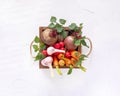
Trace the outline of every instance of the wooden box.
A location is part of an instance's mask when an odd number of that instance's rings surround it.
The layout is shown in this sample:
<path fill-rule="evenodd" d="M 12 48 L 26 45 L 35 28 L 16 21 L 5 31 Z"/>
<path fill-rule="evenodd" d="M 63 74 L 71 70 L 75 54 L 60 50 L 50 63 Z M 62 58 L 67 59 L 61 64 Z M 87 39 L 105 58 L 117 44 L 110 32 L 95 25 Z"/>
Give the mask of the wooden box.
<path fill-rule="evenodd" d="M 47 28 L 49 27 L 39 27 L 39 36 L 41 39 L 41 33 Z M 47 67 L 42 65 L 40 60 L 39 63 L 39 68 L 49 68 Z M 77 52 L 78 50 L 81 54 L 81 47 L 80 45 L 77 49 Z M 68 27 L 64 27 L 64 28 L 67 32 L 69 29 Z M 59 67 L 62 68 L 70 68 L 65 66 L 63 67 Z M 73 68 L 77 68 L 79 67 L 75 67 Z M 54 69 L 54 66 L 53 67 Z"/>

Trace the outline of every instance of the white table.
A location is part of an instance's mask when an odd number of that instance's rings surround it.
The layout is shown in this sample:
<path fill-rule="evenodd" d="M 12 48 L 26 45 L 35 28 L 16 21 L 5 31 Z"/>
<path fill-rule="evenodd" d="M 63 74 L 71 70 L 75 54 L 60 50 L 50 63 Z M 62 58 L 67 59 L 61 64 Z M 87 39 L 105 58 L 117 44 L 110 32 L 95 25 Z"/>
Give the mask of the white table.
<path fill-rule="evenodd" d="M 120 96 L 120 26 L 120 9 L 119 5 L 120 1 L 118 0 L 0 0 L 0 96 L 74 96 Z M 38 66 L 38 62 L 34 63 L 33 59 L 30 57 L 29 50 L 29 45 L 32 40 L 34 36 L 38 35 L 39 29 L 38 31 L 39 26 L 45 25 L 45 26 L 49 24 L 49 20 L 50 16 L 55 16 L 59 18 L 63 18 L 67 19 L 68 23 L 66 25 L 73 21 L 77 23 L 83 22 L 84 24 L 83 33 L 92 39 L 93 43 L 93 49 L 92 53 L 88 59 L 83 63 L 87 68 L 87 72 L 85 73 L 79 70 L 73 70 L 73 74 L 69 76 L 66 75 L 67 70 L 62 70 L 64 74 L 63 76 L 58 76 L 55 69 L 55 78 L 51 78 L 48 70 L 40 70 Z"/>

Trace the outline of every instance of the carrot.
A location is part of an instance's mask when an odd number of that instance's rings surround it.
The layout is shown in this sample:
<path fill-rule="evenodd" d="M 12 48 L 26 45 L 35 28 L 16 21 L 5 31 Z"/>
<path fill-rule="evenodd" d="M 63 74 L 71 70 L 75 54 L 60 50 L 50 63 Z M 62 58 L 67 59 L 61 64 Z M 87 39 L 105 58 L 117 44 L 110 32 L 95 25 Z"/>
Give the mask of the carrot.
<path fill-rule="evenodd" d="M 53 56 L 53 65 L 56 69 L 57 73 L 60 75 L 62 75 L 62 73 L 60 69 L 59 68 L 59 64 L 58 60 L 56 56 Z"/>
<path fill-rule="evenodd" d="M 64 54 L 60 54 L 56 57 L 61 60 L 62 59 L 64 58 Z"/>
<path fill-rule="evenodd" d="M 55 67 L 59 65 L 58 60 L 54 55 L 53 57 L 53 66 Z"/>
<path fill-rule="evenodd" d="M 59 59 L 59 65 L 63 67 L 65 65 L 65 61 L 61 59 L 60 61 Z"/>
<path fill-rule="evenodd" d="M 75 51 L 71 51 L 71 56 L 77 60 L 78 60 L 81 54 L 79 53 L 81 52 Z"/>
<path fill-rule="evenodd" d="M 58 59 L 66 61 L 65 62 L 66 66 L 72 65 L 71 64 L 71 60 L 67 58 L 64 57 L 64 54 L 60 54 L 56 57 L 58 57 Z"/>
<path fill-rule="evenodd" d="M 69 67 L 71 64 L 71 60 L 67 58 L 63 58 L 63 60 L 64 60 L 67 67 Z"/>
<path fill-rule="evenodd" d="M 71 64 L 74 65 L 76 64 L 77 60 L 75 58 L 71 58 Z"/>

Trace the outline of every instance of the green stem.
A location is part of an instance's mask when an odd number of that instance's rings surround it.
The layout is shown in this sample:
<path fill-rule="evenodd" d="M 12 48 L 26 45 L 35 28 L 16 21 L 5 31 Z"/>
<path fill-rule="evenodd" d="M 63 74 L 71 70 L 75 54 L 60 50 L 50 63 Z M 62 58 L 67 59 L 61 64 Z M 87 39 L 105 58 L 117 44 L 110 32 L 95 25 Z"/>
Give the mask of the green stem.
<path fill-rule="evenodd" d="M 62 75 L 62 73 L 58 66 L 56 66 L 56 70 L 59 75 Z"/>
<path fill-rule="evenodd" d="M 70 67 L 67 73 L 69 76 L 72 72 L 73 66 L 71 64 Z"/>

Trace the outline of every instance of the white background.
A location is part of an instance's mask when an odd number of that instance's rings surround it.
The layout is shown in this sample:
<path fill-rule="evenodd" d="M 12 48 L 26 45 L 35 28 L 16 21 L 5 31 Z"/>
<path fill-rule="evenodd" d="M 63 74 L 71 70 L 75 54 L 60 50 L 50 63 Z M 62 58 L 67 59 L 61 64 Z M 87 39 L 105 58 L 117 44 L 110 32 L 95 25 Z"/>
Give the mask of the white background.
<path fill-rule="evenodd" d="M 120 96 L 120 9 L 119 4 L 120 4 L 119 0 L 0 0 L 0 96 L 62 96 L 105 96 Z M 83 63 L 87 67 L 87 72 L 85 73 L 80 70 L 73 70 L 73 74 L 69 76 L 66 75 L 67 70 L 62 70 L 64 74 L 63 76 L 58 76 L 55 69 L 55 78 L 51 78 L 48 70 L 40 70 L 38 66 L 38 62 L 34 62 L 29 53 L 29 46 L 31 41 L 33 40 L 34 36 L 38 35 L 39 30 L 39 26 L 48 25 L 50 16 L 55 16 L 59 18 L 63 18 L 68 21 L 67 25 L 71 22 L 75 22 L 79 24 L 80 22 L 84 23 L 83 33 L 89 37 L 90 37 L 93 43 L 93 49 L 92 54 L 88 57 L 90 58 Z"/>

